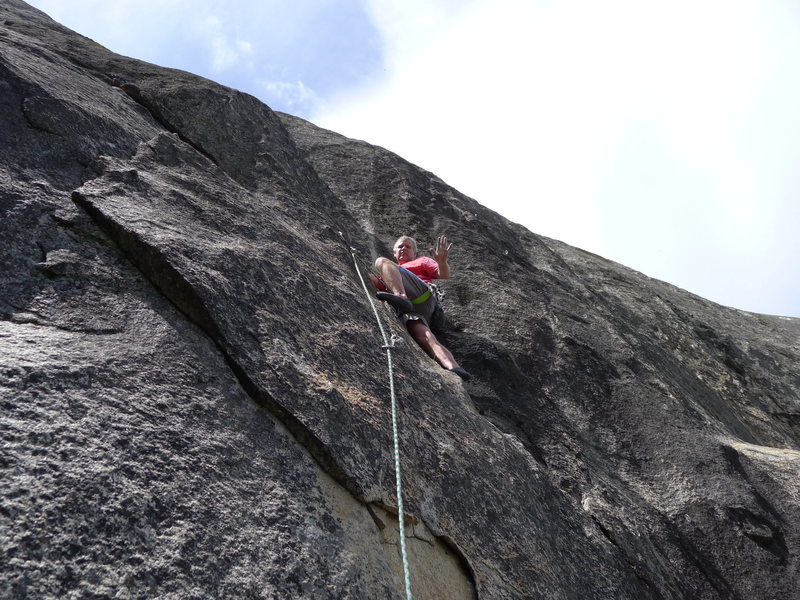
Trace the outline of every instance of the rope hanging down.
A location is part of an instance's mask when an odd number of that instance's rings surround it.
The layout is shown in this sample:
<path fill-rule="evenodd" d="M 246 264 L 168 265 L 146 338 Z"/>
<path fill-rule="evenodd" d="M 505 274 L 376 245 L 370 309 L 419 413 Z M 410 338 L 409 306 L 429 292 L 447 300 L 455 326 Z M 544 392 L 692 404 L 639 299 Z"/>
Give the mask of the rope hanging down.
<path fill-rule="evenodd" d="M 403 507 L 401 477 L 397 406 L 394 385 L 392 357 L 391 351 L 400 339 L 394 332 L 388 340 L 375 304 L 359 268 L 355 248 L 350 248 L 354 262 L 355 268 L 374 313 L 384 343 L 382 348 L 386 349 L 387 357 L 390 390 L 395 469 L 399 527 L 400 546 L 404 577 L 406 600 L 413 600 L 411 590 L 409 566 L 405 537 L 404 511 Z"/>

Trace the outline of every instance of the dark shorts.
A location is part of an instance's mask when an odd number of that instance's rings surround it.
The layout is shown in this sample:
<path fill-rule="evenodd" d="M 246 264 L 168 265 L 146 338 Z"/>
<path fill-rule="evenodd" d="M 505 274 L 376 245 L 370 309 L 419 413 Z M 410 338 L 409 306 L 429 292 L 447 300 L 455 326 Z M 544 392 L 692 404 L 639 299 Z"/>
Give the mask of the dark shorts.
<path fill-rule="evenodd" d="M 435 295 L 431 294 L 429 298 L 423 302 L 414 305 L 414 311 L 398 315 L 398 316 L 407 328 L 409 321 L 419 320 L 423 322 L 426 326 L 430 327 L 431 318 L 436 307 L 436 300 Z M 429 291 L 428 285 L 417 276 L 400 266 L 400 271 L 405 291 L 407 297 L 412 300 L 421 296 Z"/>

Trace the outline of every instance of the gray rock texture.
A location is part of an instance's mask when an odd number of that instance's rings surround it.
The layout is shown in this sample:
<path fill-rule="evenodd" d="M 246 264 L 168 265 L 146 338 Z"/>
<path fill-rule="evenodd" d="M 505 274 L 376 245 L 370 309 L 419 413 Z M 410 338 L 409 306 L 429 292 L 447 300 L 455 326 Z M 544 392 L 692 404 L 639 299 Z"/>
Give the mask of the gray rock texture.
<path fill-rule="evenodd" d="M 255 98 L 193 75 L 117 56 L 17 0 L 0 4 L 0 430 L 2 438 L 0 493 L 0 597 L 27 599 L 402 598 L 387 368 L 374 317 L 355 272 L 350 246 L 363 266 L 388 253 L 397 234 L 411 233 L 426 247 L 441 233 L 455 241 L 445 301 L 451 327 L 444 340 L 474 377 L 468 384 L 440 368 L 415 346 L 386 308 L 379 307 L 385 324 L 404 340 L 394 354 L 414 598 L 770 599 L 800 598 L 800 320 L 732 310 L 513 224 L 387 150 L 345 137 L 270 109 Z"/>

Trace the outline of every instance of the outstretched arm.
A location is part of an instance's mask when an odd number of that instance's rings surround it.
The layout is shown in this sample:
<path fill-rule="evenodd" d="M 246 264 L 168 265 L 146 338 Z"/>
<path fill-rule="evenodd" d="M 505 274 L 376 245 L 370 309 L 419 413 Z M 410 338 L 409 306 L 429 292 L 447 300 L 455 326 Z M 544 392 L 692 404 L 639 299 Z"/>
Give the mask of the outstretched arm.
<path fill-rule="evenodd" d="M 438 264 L 438 279 L 448 279 L 450 276 L 450 269 L 448 261 L 449 250 L 452 246 L 452 243 L 448 243 L 447 237 L 443 235 L 437 239 L 437 241 L 435 249 L 430 249 L 431 254 Z"/>

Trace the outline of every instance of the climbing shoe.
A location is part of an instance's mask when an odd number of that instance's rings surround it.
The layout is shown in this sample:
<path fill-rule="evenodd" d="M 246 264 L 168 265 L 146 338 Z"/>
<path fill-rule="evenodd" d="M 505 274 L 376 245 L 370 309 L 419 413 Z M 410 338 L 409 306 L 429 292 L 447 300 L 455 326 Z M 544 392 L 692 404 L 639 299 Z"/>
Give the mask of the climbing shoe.
<path fill-rule="evenodd" d="M 470 379 L 471 378 L 471 374 L 467 371 L 460 367 L 456 367 L 458 368 L 447 369 L 450 371 L 458 375 L 462 378 L 461 379 L 466 381 Z"/>
<path fill-rule="evenodd" d="M 413 312 L 414 308 L 413 304 L 408 299 L 386 292 L 380 291 L 376 293 L 377 298 L 388 303 L 392 306 L 401 314 Z"/>

